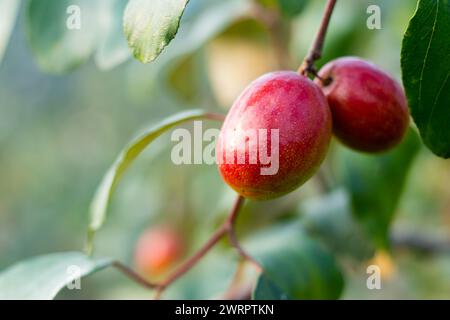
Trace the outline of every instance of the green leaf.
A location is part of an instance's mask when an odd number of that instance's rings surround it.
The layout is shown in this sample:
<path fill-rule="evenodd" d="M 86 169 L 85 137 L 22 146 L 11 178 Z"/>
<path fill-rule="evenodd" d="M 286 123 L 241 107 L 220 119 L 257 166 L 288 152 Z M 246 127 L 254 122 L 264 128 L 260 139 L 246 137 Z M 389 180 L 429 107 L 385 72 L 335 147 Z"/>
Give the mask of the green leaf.
<path fill-rule="evenodd" d="M 420 0 L 415 14 L 411 20 L 403 40 L 401 63 L 403 75 L 403 81 L 414 121 L 419 129 L 422 139 L 427 147 L 437 155 L 444 158 L 450 158 L 450 133 L 449 129 L 450 119 L 450 34 L 450 0 Z"/>
<path fill-rule="evenodd" d="M 0 274 L 0 300 L 16 300 L 20 299 L 31 300 L 47 300 L 52 299 L 66 286 L 79 278 L 87 276 L 95 272 L 103 269 L 111 265 L 112 260 L 108 259 L 92 259 L 81 253 L 75 252 L 66 252 L 64 253 L 56 253 L 32 258 L 18 263 L 8 268 Z"/>
<path fill-rule="evenodd" d="M 156 59 L 161 52 L 170 42 L 175 36 L 178 30 L 180 21 L 188 1 L 189 0 L 130 0 L 126 8 L 124 16 L 124 29 L 129 45 L 133 50 L 134 56 L 140 61 L 144 63 L 148 63 Z"/>
<path fill-rule="evenodd" d="M 291 18 L 296 16 L 300 14 L 305 8 L 308 3 L 308 0 L 277 0 L 279 9 L 284 16 Z"/>
<path fill-rule="evenodd" d="M 350 196 L 344 189 L 339 189 L 327 195 L 305 201 L 300 207 L 300 211 L 302 215 L 301 221 L 306 230 L 314 239 L 318 239 L 323 243 L 334 253 L 361 261 L 365 261 L 371 258 L 375 251 L 371 239 L 365 235 L 360 225 L 356 220 L 352 213 Z"/>
<path fill-rule="evenodd" d="M 26 19 L 26 27 L 29 43 L 39 66 L 45 71 L 50 73 L 59 74 L 70 71 L 77 67 L 89 58 L 94 51 L 98 40 L 98 14 L 101 1 L 81 0 L 30 0 L 27 10 Z"/>
<path fill-rule="evenodd" d="M 107 0 L 100 2 L 103 6 L 101 10 L 103 19 L 102 18 L 103 26 L 102 38 L 99 42 L 95 57 L 96 65 L 102 70 L 109 70 L 126 61 L 131 55 L 125 36 L 123 33 L 123 23 L 122 21 L 124 12 L 127 2 L 124 0 Z"/>
<path fill-rule="evenodd" d="M 10 35 L 13 29 L 17 16 L 20 3 L 20 0 L 2 0 L 0 3 L 0 64 L 3 58 L 5 50 L 9 41 Z"/>
<path fill-rule="evenodd" d="M 388 232 L 402 194 L 409 170 L 420 148 L 420 142 L 418 137 L 414 130 L 410 129 L 407 136 L 400 146 L 390 152 L 377 156 L 358 153 L 342 147 L 339 157 L 343 182 L 350 193 L 353 211 L 359 221 L 378 247 L 388 248 Z"/>
<path fill-rule="evenodd" d="M 344 286 L 343 276 L 332 255 L 317 242 L 307 236 L 301 226 L 295 224 L 293 225 L 276 227 L 265 232 L 254 239 L 248 246 L 252 255 L 262 266 L 264 271 L 259 278 L 253 294 L 254 299 L 335 299 L 339 298 Z"/>
<path fill-rule="evenodd" d="M 182 112 L 172 116 L 153 126 L 146 130 L 125 147 L 119 155 L 115 162 L 107 172 L 97 190 L 90 208 L 90 215 L 88 245 L 88 251 L 92 251 L 92 244 L 94 233 L 100 229 L 104 223 L 107 215 L 108 206 L 115 188 L 121 177 L 129 166 L 148 145 L 165 132 L 178 125 L 188 121 L 205 118 L 208 112 L 200 110 L 192 110 L 190 111 Z"/>
<path fill-rule="evenodd" d="M 248 1 L 242 0 L 229 0 L 225 1 L 211 0 L 205 0 L 201 1 L 197 0 L 192 2 L 187 8 L 183 18 L 182 26 L 170 46 L 165 49 L 163 53 L 159 56 L 158 60 L 144 68 L 140 65 L 131 64 L 132 72 L 133 88 L 141 88 L 147 92 L 154 90 L 164 89 L 168 85 L 167 80 L 167 75 L 179 66 L 181 61 L 191 58 L 194 52 L 198 50 L 212 38 L 224 31 L 231 23 L 250 10 L 251 5 Z"/>
<path fill-rule="evenodd" d="M 253 298 L 256 300 L 287 300 L 290 298 L 284 292 L 263 273 L 258 279 L 254 291 Z"/>

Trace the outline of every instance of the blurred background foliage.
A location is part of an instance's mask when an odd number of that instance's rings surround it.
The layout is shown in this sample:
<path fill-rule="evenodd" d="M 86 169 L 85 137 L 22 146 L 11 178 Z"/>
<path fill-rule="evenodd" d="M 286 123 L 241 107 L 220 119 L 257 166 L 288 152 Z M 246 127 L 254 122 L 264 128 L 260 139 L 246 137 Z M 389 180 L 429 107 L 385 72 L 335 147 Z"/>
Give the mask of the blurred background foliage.
<path fill-rule="evenodd" d="M 263 73 L 281 68 L 296 69 L 309 47 L 322 13 L 324 1 L 303 1 L 265 0 L 260 3 L 266 8 L 282 14 L 281 36 L 275 36 L 258 18 L 250 1 L 191 0 L 182 19 L 179 34 L 154 63 L 144 65 L 131 58 L 122 30 L 121 17 L 126 1 L 105 0 L 92 2 L 78 0 L 81 6 L 88 6 L 84 35 L 75 37 L 49 32 L 55 12 L 42 11 L 38 1 L 23 2 L 0 68 L 0 270 L 27 257 L 58 251 L 80 250 L 84 245 L 89 203 L 101 178 L 120 150 L 139 129 L 176 112 L 196 107 L 224 113 L 247 84 Z M 302 223 L 301 231 L 319 241 L 336 257 L 345 277 L 344 298 L 450 298 L 450 187 L 450 163 L 434 156 L 418 143 L 416 134 L 412 131 L 405 144 L 391 154 L 369 157 L 349 151 L 334 140 L 323 169 L 332 190 L 323 191 L 323 183 L 317 177 L 290 195 L 271 202 L 248 202 L 238 224 L 239 237 L 251 248 L 255 246 L 254 234 L 271 229 L 273 225 Z M 132 265 L 134 246 L 143 231 L 153 225 L 174 225 L 184 232 L 189 255 L 199 247 L 223 219 L 233 202 L 234 194 L 221 180 L 215 166 L 202 165 L 176 166 L 170 161 L 170 134 L 164 134 L 130 168 L 115 193 L 108 222 L 96 239 L 96 255 L 113 257 Z M 400 52 L 402 36 L 417 3 L 413 0 L 340 0 L 330 26 L 322 63 L 342 55 L 356 55 L 372 60 L 400 80 Z M 184 298 L 217 298 L 229 286 L 238 258 L 225 243 L 215 248 L 198 266 L 169 290 L 167 297 Z M 83 280 L 83 291 L 63 291 L 58 298 L 149 298 L 149 293 L 113 270 L 108 270 Z M 382 268 L 382 290 L 368 290 L 366 286 L 366 266 L 374 262 Z M 375 3 L 382 8 L 382 30 L 370 30 L 366 27 L 367 7 Z M 271 238 L 256 237 L 258 246 L 264 247 Z M 36 39 L 49 36 L 45 44 Z M 208 126 L 219 127 L 217 123 L 208 122 Z M 61 45 L 51 46 L 54 39 Z"/>

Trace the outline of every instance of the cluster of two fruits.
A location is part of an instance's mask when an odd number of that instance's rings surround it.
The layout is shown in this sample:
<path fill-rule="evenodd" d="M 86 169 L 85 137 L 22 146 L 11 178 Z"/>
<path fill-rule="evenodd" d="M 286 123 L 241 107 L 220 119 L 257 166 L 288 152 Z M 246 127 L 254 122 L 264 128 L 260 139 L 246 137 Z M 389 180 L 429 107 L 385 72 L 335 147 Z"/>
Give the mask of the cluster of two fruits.
<path fill-rule="evenodd" d="M 356 58 L 342 58 L 331 62 L 323 67 L 316 82 L 311 81 L 306 77 L 291 71 L 276 72 L 264 75 L 249 85 L 232 106 L 223 125 L 217 145 L 230 150 L 221 150 L 217 153 L 219 170 L 224 180 L 241 195 L 247 198 L 260 200 L 276 198 L 293 191 L 309 179 L 316 171 L 327 154 L 332 132 L 346 145 L 356 150 L 367 152 L 380 152 L 388 150 L 400 143 L 407 129 L 409 122 L 409 114 L 406 100 L 402 87 L 387 74 L 372 64 Z M 178 233 L 170 228 L 157 227 L 147 231 L 140 239 L 135 254 L 135 263 L 139 270 L 150 276 L 156 276 L 165 272 L 183 255 L 183 241 Z M 252 163 L 239 163 L 237 154 L 244 154 L 247 160 L 251 157 L 250 152 L 254 151 L 259 156 L 272 148 L 266 145 L 263 151 L 250 149 L 246 140 L 239 136 L 262 129 L 266 131 L 277 130 L 278 164 L 276 174 L 261 174 L 261 168 L 268 164 L 259 161 Z M 232 161 L 220 158 L 233 153 Z M 269 134 L 265 142 L 270 145 L 274 143 Z"/>
<path fill-rule="evenodd" d="M 244 197 L 257 200 L 273 199 L 293 191 L 314 175 L 327 153 L 332 133 L 344 144 L 356 150 L 366 152 L 380 152 L 388 150 L 400 143 L 406 132 L 409 124 L 409 112 L 403 89 L 393 78 L 374 65 L 358 58 L 348 57 L 334 60 L 323 67 L 315 82 L 297 73 L 290 71 L 283 71 L 266 74 L 251 83 L 237 99 L 230 110 L 223 125 L 218 141 L 218 146 L 225 149 L 219 151 L 218 168 L 225 182 Z M 278 171 L 271 175 L 262 175 L 261 170 L 266 164 L 261 162 L 247 163 L 222 159 L 227 154 L 245 154 L 245 159 L 249 159 L 251 150 L 246 143 L 234 143 L 238 141 L 246 141 L 239 136 L 249 131 L 262 129 L 267 131 L 278 130 Z M 229 132 L 234 132 L 231 143 Z M 273 143 L 268 135 L 267 144 Z M 263 153 L 272 148 L 266 147 Z"/>

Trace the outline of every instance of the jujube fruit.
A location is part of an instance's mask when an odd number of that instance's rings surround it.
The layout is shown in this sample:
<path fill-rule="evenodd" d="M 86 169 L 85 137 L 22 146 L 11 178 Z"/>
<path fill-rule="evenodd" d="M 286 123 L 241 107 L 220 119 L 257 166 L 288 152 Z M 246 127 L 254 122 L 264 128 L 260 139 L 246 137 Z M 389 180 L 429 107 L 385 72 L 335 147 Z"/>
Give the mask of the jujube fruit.
<path fill-rule="evenodd" d="M 272 199 L 289 193 L 304 183 L 316 172 L 326 155 L 330 141 L 332 128 L 331 114 L 326 99 L 318 86 L 307 78 L 291 71 L 280 71 L 266 74 L 252 82 L 237 99 L 231 108 L 222 127 L 217 144 L 217 153 L 218 169 L 225 182 L 244 197 L 259 200 Z M 262 157 L 265 153 L 270 155 L 273 148 L 278 148 L 278 159 L 273 159 L 278 161 L 277 170 L 268 174 L 262 174 L 262 169 L 269 170 L 270 166 Z M 245 155 L 245 163 L 239 163 L 239 154 Z M 227 154 L 233 154 L 234 150 L 233 162 L 227 161 Z M 249 161 L 257 154 L 257 161 Z M 278 129 L 278 139 L 273 140 L 276 135 Z M 255 133 L 252 138 L 251 132 Z"/>
<path fill-rule="evenodd" d="M 183 243 L 182 238 L 176 231 L 176 230 L 169 227 L 160 226 L 146 230 L 139 239 L 137 243 L 134 256 L 135 266 L 139 271 L 148 276 L 158 276 L 170 269 L 177 260 L 181 257 L 183 250 Z"/>
<path fill-rule="evenodd" d="M 346 145 L 356 150 L 367 152 L 380 152 L 388 150 L 400 143 L 405 134 L 409 124 L 409 112 L 405 95 L 402 87 L 388 74 L 376 66 L 359 58 L 345 57 L 329 62 L 319 72 L 320 81 L 316 80 L 321 87 L 327 99 L 331 109 L 333 120 L 333 130 L 338 139 Z"/>

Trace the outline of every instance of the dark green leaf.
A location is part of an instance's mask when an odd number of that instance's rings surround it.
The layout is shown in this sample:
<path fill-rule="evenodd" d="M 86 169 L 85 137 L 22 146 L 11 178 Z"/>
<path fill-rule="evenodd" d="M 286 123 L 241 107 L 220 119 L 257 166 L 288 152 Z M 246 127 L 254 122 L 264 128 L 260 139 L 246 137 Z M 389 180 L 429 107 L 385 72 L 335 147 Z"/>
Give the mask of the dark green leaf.
<path fill-rule="evenodd" d="M 180 21 L 188 1 L 189 0 L 130 0 L 126 8 L 124 16 L 124 29 L 129 45 L 133 50 L 134 56 L 143 63 L 154 61 L 175 36 L 178 30 Z"/>
<path fill-rule="evenodd" d="M 367 260 L 373 256 L 374 252 L 374 248 L 370 240 L 364 233 L 360 225 L 355 219 L 353 215 L 350 201 L 350 197 L 345 190 L 338 190 L 327 195 L 306 201 L 301 207 L 302 219 L 301 221 L 308 233 L 316 239 L 320 239 L 333 253 L 344 255 L 362 261 Z"/>
<path fill-rule="evenodd" d="M 132 65 L 133 71 L 133 75 L 136 79 L 134 85 L 144 89 L 148 92 L 149 88 L 154 89 L 157 84 L 159 86 L 167 84 L 166 78 L 161 73 L 173 71 L 180 63 L 184 59 L 188 59 L 208 41 L 222 32 L 234 21 L 241 15 L 248 11 L 250 7 L 248 2 L 244 0 L 232 0 L 222 1 L 204 0 L 202 1 L 194 1 L 188 6 L 184 15 L 182 25 L 177 36 L 157 60 L 146 68 L 138 65 Z"/>
<path fill-rule="evenodd" d="M 377 156 L 357 153 L 346 148 L 341 148 L 340 159 L 340 163 L 342 167 L 343 182 L 351 194 L 352 205 L 354 213 L 365 229 L 373 239 L 377 246 L 385 248 L 388 246 L 388 230 L 393 218 L 398 205 L 409 170 L 420 147 L 420 142 L 416 133 L 411 128 L 407 136 L 400 146 L 388 153 Z"/>
<path fill-rule="evenodd" d="M 259 262 L 262 266 L 264 271 L 257 283 L 254 293 L 254 298 L 260 299 L 265 298 L 298 299 L 338 299 L 343 289 L 343 277 L 333 257 L 318 243 L 308 237 L 300 225 L 289 225 L 268 230 L 253 240 L 249 245 L 250 252 Z"/>
<path fill-rule="evenodd" d="M 111 265 L 112 260 L 108 259 L 93 259 L 88 257 L 84 254 L 76 252 L 65 252 L 36 257 L 18 263 L 0 273 L 0 299 L 9 300 L 15 299 L 38 300 L 47 300 L 52 299 L 66 286 L 76 280 L 103 269 Z"/>
<path fill-rule="evenodd" d="M 93 236 L 96 231 L 101 228 L 106 218 L 108 205 L 115 188 L 118 182 L 123 174 L 129 166 L 148 145 L 165 132 L 170 129 L 184 122 L 192 120 L 204 118 L 207 113 L 201 110 L 192 110 L 177 114 L 168 118 L 156 125 L 151 127 L 145 131 L 124 148 L 112 166 L 107 172 L 98 188 L 91 204 L 90 215 L 88 247 L 88 251 L 91 251 Z"/>
<path fill-rule="evenodd" d="M 423 141 L 436 155 L 446 158 L 450 158 L 450 132 L 449 128 L 450 122 L 450 26 L 450 0 L 420 0 L 414 16 L 411 21 L 404 37 L 402 51 L 402 63 L 403 81 L 414 121 L 419 129 Z"/>
<path fill-rule="evenodd" d="M 275 284 L 264 274 L 263 274 L 258 278 L 254 292 L 253 298 L 256 300 L 285 300 L 289 299 L 287 295 Z"/>
<path fill-rule="evenodd" d="M 31 0 L 28 5 L 26 18 L 28 39 L 32 50 L 39 66 L 46 72 L 58 74 L 72 70 L 88 59 L 94 51 L 98 41 L 98 16 L 100 1 L 82 0 Z M 77 21 L 81 22 L 78 29 Z"/>
<path fill-rule="evenodd" d="M 15 23 L 20 3 L 20 0 L 2 0 L 0 3 L 0 63 L 1 63 L 6 48 L 13 28 Z"/>

